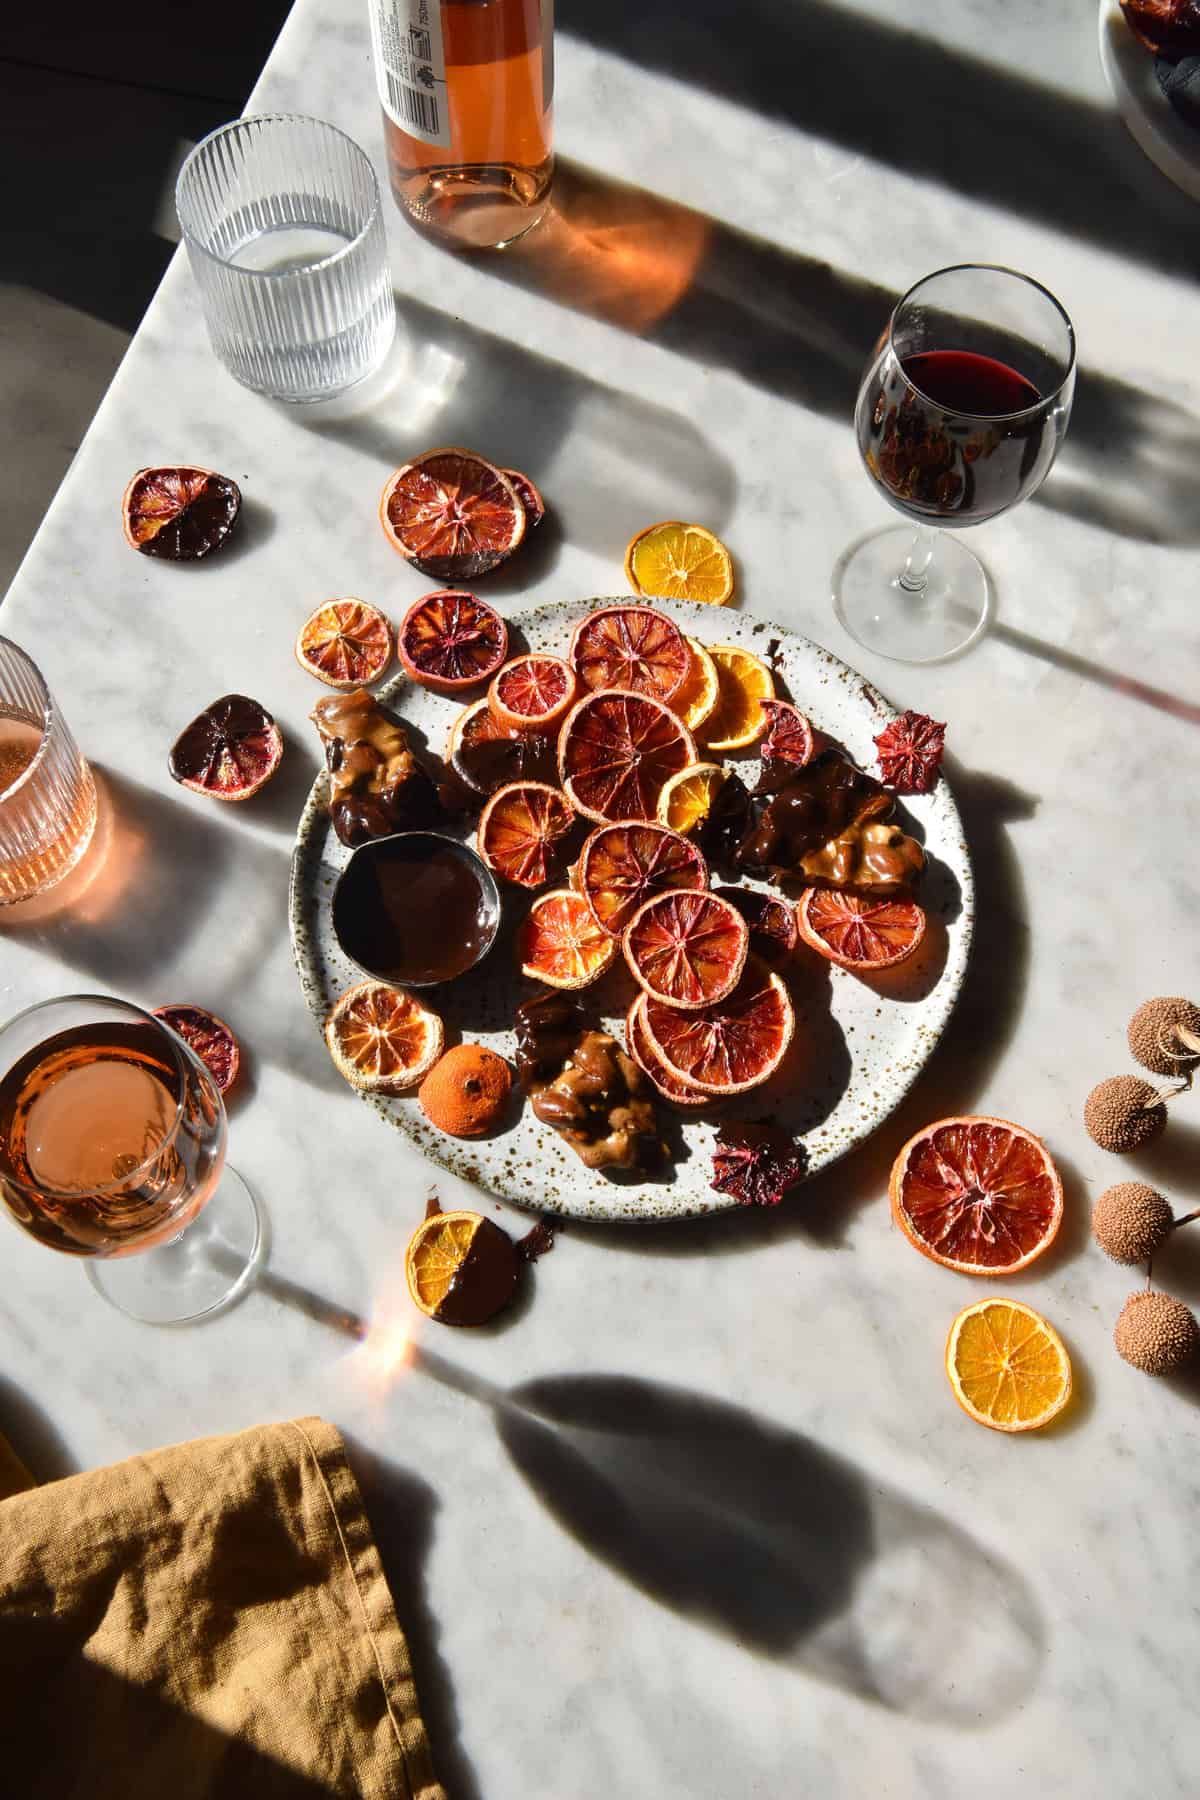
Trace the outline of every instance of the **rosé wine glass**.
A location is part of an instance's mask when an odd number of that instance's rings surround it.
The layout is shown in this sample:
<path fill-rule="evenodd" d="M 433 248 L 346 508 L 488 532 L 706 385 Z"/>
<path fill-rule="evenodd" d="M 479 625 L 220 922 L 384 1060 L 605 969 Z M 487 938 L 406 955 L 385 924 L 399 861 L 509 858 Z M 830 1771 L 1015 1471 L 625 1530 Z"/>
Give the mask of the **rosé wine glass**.
<path fill-rule="evenodd" d="M 143 1322 L 165 1324 L 201 1317 L 225 1304 L 246 1285 L 255 1268 L 262 1239 L 259 1209 L 244 1182 L 224 1162 L 228 1124 L 222 1100 L 209 1072 L 185 1042 L 162 1021 L 128 1002 L 99 996 L 77 995 L 36 1003 L 0 1027 L 0 1199 L 12 1220 L 42 1245 L 83 1259 L 96 1290 L 118 1309 Z"/>

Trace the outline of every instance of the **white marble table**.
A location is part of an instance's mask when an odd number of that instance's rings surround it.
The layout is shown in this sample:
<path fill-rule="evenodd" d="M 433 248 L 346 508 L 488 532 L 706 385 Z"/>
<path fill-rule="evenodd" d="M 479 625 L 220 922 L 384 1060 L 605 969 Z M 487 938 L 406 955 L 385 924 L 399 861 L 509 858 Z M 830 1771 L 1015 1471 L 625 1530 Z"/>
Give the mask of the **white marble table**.
<path fill-rule="evenodd" d="M 392 258 L 409 350 L 399 381 L 372 410 L 335 420 L 274 408 L 233 386 L 210 356 L 185 264 L 175 262 L 0 613 L 0 627 L 34 652 L 112 791 L 114 853 L 75 913 L 0 935 L 0 1008 L 79 988 L 206 1003 L 233 1019 L 253 1054 L 252 1079 L 232 1115 L 232 1156 L 270 1209 L 268 1281 L 215 1323 L 171 1332 L 135 1326 L 104 1307 L 73 1266 L 6 1230 L 0 1316 L 0 1422 L 48 1475 L 263 1419 L 319 1410 L 346 1430 L 366 1472 L 444 1779 L 457 1800 L 1001 1795 L 1171 1797 L 1195 1791 L 1196 1387 L 1148 1380 L 1116 1360 L 1108 1333 L 1131 1282 L 1088 1242 L 1088 1197 L 1127 1171 L 1195 1204 L 1200 1116 L 1183 1100 L 1161 1146 L 1130 1169 L 1092 1147 L 1079 1118 L 1091 1082 L 1126 1068 L 1123 1023 L 1144 996 L 1196 988 L 1196 547 L 1200 539 L 1200 377 L 1194 355 L 1198 214 L 1143 161 L 1112 112 L 1096 61 L 1094 1 L 934 3 L 909 37 L 900 0 L 837 11 L 823 4 L 628 8 L 580 0 L 560 17 L 557 119 L 568 217 L 504 261 L 451 261 L 390 216 Z M 293 826 L 317 758 L 306 716 L 316 693 L 290 653 L 296 624 L 323 596 L 358 592 L 396 616 L 425 585 L 390 552 L 374 520 L 381 479 L 408 451 L 459 440 L 530 470 L 551 498 L 562 528 L 487 588 L 504 605 L 611 591 L 628 534 L 656 516 L 697 517 L 719 530 L 737 554 L 743 600 L 845 654 L 895 698 L 950 720 L 953 770 L 980 877 L 977 950 L 962 1007 L 925 1079 L 877 1140 L 780 1210 L 676 1228 L 572 1229 L 536 1270 L 528 1302 L 486 1332 L 419 1331 L 416 1364 L 388 1355 L 388 1328 L 409 1326 L 401 1253 L 434 1172 L 339 1082 L 307 1016 L 288 951 L 285 891 Z M 857 370 L 894 293 L 928 268 L 974 256 L 1030 269 L 1060 295 L 1077 322 L 1083 375 L 1068 449 L 1039 499 L 975 534 L 1001 595 L 997 630 L 963 660 L 923 672 L 856 653 L 831 619 L 827 573 L 844 543 L 885 519 L 859 467 L 848 420 Z M 940 1367 L 947 1322 L 979 1289 L 917 1258 L 888 1223 L 885 1169 L 909 1129 L 957 1109 L 1008 1114 L 1045 1134 L 1068 1182 L 1062 1243 L 1012 1288 L 1055 1319 L 1074 1354 L 1080 1397 L 1060 1429 L 1018 1441 L 976 1428 L 953 1406 Z M 299 0 L 251 104 L 329 116 L 382 158 L 361 0 Z M 116 505 L 135 466 L 185 458 L 226 470 L 243 484 L 248 510 L 240 545 L 210 566 L 178 570 L 132 555 L 120 538 Z M 165 748 L 201 704 L 233 687 L 261 696 L 289 733 L 284 771 L 259 802 L 222 810 L 172 786 Z M 1162 1263 L 1163 1284 L 1200 1297 L 1200 1263 L 1184 1237 Z M 480 1198 L 439 1176 L 445 1204 Z"/>

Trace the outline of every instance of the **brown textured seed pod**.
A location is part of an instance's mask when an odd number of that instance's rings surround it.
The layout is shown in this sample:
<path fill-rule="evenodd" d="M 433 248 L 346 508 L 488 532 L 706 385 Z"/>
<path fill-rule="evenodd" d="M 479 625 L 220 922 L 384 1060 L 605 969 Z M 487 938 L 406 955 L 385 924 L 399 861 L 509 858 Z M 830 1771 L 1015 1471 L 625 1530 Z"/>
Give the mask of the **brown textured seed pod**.
<path fill-rule="evenodd" d="M 1167 1294 L 1154 1291 L 1138 1291 L 1127 1299 L 1114 1329 L 1114 1343 L 1121 1357 L 1136 1368 L 1154 1375 L 1166 1374 L 1177 1368 L 1192 1354 L 1200 1340 L 1200 1330 L 1193 1315 L 1183 1302 Z"/>
<path fill-rule="evenodd" d="M 1143 1264 L 1152 1258 L 1165 1240 L 1174 1223 L 1172 1211 L 1165 1198 L 1143 1182 L 1123 1182 L 1110 1187 L 1098 1197 L 1092 1215 L 1092 1232 L 1101 1249 L 1116 1262 L 1129 1265 Z"/>
<path fill-rule="evenodd" d="M 1085 1104 L 1084 1121 L 1089 1134 L 1100 1147 L 1116 1153 L 1127 1153 L 1143 1146 L 1158 1136 L 1166 1125 L 1166 1107 L 1150 1084 L 1135 1076 L 1119 1076 L 1100 1082 L 1090 1093 Z"/>
<path fill-rule="evenodd" d="M 1131 1053 L 1142 1066 L 1160 1075 L 1187 1073 L 1200 1065 L 1200 1050 L 1179 1038 L 1175 1033 L 1180 1026 L 1192 1040 L 1200 1041 L 1200 1007 L 1181 997 L 1161 997 L 1144 1002 L 1133 1015 L 1128 1028 L 1128 1042 Z"/>

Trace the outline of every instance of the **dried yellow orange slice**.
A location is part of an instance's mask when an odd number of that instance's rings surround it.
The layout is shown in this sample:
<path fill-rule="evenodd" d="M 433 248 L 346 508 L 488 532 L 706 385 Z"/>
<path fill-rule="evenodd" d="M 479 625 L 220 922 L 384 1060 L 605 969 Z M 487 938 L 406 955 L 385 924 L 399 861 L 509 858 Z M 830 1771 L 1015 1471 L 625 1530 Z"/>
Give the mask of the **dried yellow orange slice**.
<path fill-rule="evenodd" d="M 387 620 L 377 608 L 352 596 L 328 601 L 311 614 L 296 637 L 295 652 L 298 663 L 331 688 L 349 689 L 370 685 L 384 673 L 392 659 L 392 634 Z"/>
<path fill-rule="evenodd" d="M 952 1323 L 946 1346 L 946 1370 L 956 1401 L 970 1417 L 994 1430 L 1020 1432 L 1042 1427 L 1060 1412 L 1070 1397 L 1073 1372 L 1063 1341 L 1048 1321 L 1027 1305 L 1011 1299 L 986 1299 L 963 1310 Z"/>
<path fill-rule="evenodd" d="M 684 835 L 691 833 L 708 818 L 717 793 L 727 778 L 727 772 L 720 765 L 710 762 L 699 762 L 670 778 L 661 791 L 657 806 L 657 821 Z"/>
<path fill-rule="evenodd" d="M 425 1315 L 446 1325 L 482 1325 L 512 1298 L 519 1272 L 519 1259 L 512 1241 L 502 1229 L 476 1212 L 461 1210 L 435 1213 L 422 1222 L 408 1243 L 405 1259 L 406 1280 L 412 1300 Z"/>
<path fill-rule="evenodd" d="M 715 709 L 719 699 L 719 680 L 715 664 L 708 652 L 696 639 L 684 638 L 691 656 L 691 668 L 682 686 L 671 699 L 670 706 L 687 728 L 695 734 L 705 724 Z"/>
<path fill-rule="evenodd" d="M 391 1094 L 416 1086 L 441 1055 L 444 1037 L 442 1019 L 408 992 L 371 979 L 355 985 L 340 997 L 327 1017 L 324 1029 L 325 1042 L 337 1069 L 359 1091 Z"/>
<path fill-rule="evenodd" d="M 664 521 L 645 528 L 630 541 L 625 554 L 625 573 L 634 591 L 643 596 L 690 600 L 722 606 L 732 598 L 734 587 L 732 559 L 726 546 L 706 527 L 677 521 Z"/>
<path fill-rule="evenodd" d="M 774 679 L 768 666 L 758 657 L 735 645 L 709 645 L 708 650 L 717 670 L 720 697 L 701 734 L 707 751 L 720 753 L 749 747 L 759 739 L 768 728 L 769 719 L 760 702 L 774 697 Z"/>

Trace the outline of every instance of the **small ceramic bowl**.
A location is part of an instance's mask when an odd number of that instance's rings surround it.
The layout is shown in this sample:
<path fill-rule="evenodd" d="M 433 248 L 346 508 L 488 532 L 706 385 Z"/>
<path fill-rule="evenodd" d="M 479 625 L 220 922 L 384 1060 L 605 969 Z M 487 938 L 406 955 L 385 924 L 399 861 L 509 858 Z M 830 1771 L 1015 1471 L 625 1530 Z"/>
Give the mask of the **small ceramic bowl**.
<path fill-rule="evenodd" d="M 395 985 L 417 989 L 434 987 L 456 979 L 478 966 L 494 945 L 500 922 L 501 904 L 497 881 L 474 850 L 445 835 L 429 831 L 410 831 L 370 841 L 355 848 L 334 889 L 330 905 L 333 930 L 341 950 L 364 974 Z"/>

